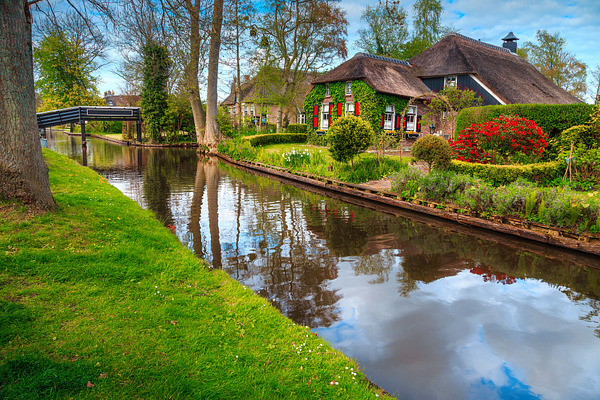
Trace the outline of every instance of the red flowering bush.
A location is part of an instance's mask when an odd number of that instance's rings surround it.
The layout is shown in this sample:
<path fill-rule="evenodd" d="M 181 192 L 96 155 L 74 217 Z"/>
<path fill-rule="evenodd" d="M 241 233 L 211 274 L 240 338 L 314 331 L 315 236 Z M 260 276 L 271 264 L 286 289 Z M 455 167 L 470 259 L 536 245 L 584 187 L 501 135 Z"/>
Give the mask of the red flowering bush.
<path fill-rule="evenodd" d="M 503 116 L 483 124 L 475 124 L 462 130 L 457 140 L 450 143 L 455 155 L 458 160 L 478 163 L 509 164 L 523 164 L 539 162 L 543 159 L 547 145 L 547 135 L 534 121 L 516 116 Z"/>

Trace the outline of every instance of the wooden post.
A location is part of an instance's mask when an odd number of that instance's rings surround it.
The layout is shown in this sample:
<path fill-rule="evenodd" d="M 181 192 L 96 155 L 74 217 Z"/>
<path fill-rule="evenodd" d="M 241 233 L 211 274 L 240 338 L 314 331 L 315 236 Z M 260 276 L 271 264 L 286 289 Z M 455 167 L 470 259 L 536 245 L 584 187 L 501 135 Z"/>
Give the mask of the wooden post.
<path fill-rule="evenodd" d="M 140 143 L 142 143 L 142 136 L 141 123 L 141 119 L 138 119 L 136 122 L 136 127 L 137 141 Z"/>
<path fill-rule="evenodd" d="M 70 123 L 70 133 L 73 133 L 74 131 L 74 123 Z"/>
<path fill-rule="evenodd" d="M 80 120 L 81 129 L 82 145 L 83 146 L 87 146 L 86 140 L 85 125 L 85 120 Z"/>

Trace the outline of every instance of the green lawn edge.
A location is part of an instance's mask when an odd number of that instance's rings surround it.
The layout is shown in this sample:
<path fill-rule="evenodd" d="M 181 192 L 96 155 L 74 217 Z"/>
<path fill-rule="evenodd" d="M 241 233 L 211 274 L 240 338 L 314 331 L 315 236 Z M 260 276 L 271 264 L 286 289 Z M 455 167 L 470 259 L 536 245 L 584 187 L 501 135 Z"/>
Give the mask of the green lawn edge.
<path fill-rule="evenodd" d="M 162 399 L 305 399 L 316 398 L 356 399 L 385 398 L 386 394 L 369 383 L 353 361 L 302 326 L 294 324 L 267 301 L 234 280 L 221 270 L 212 270 L 191 252 L 148 211 L 143 209 L 93 171 L 49 150 L 44 150 L 44 156 L 49 166 L 51 187 L 59 207 L 58 212 L 31 216 L 25 207 L 0 200 L 0 399 L 87 398 L 118 399 L 129 398 Z"/>

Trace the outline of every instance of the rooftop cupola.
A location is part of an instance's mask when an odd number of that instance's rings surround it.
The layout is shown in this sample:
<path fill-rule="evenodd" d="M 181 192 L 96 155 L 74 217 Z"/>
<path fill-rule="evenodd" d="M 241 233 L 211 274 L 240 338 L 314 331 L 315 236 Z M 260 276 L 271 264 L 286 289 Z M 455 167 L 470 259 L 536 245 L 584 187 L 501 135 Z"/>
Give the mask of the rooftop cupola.
<path fill-rule="evenodd" d="M 513 53 L 516 53 L 517 49 L 517 45 L 516 41 L 519 40 L 514 34 L 511 30 L 507 36 L 502 39 L 503 41 L 503 47 L 509 50 Z"/>

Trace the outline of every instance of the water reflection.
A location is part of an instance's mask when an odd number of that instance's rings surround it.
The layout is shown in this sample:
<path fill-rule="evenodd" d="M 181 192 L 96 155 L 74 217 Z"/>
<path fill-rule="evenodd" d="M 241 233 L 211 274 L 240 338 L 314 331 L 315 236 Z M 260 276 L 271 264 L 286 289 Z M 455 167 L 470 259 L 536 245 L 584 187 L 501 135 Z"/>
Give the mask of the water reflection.
<path fill-rule="evenodd" d="M 308 326 L 356 360 L 374 382 L 403 399 L 529 399 L 595 398 L 600 391 L 600 277 L 597 259 L 473 230 L 408 214 L 383 214 L 243 172 L 212 159 L 198 158 L 194 151 L 129 148 L 90 140 L 87 157 L 73 138 L 57 138 L 48 145 L 81 162 L 83 158 L 123 192 L 154 212 L 165 225 L 172 225 L 181 241 L 200 256 L 265 297 L 296 322 Z"/>

